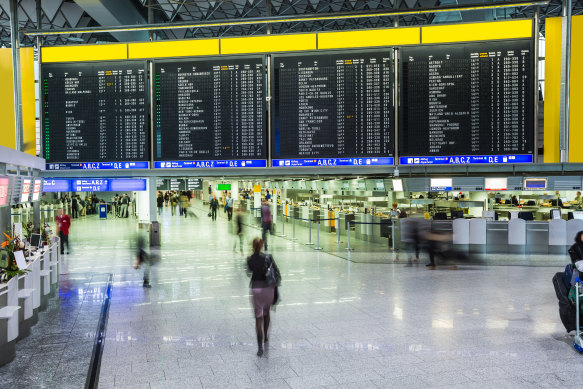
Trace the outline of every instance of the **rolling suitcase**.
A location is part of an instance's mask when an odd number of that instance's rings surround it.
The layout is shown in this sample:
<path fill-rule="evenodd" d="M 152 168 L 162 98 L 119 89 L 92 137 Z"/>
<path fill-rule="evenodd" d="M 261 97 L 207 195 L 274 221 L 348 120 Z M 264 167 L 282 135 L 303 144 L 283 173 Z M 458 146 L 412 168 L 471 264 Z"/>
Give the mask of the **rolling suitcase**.
<path fill-rule="evenodd" d="M 563 281 L 563 273 L 560 272 L 555 274 L 553 278 L 553 283 L 557 297 L 559 301 L 559 312 L 561 320 L 567 332 L 570 332 L 576 329 L 576 311 L 574 306 L 570 302 L 568 298 L 568 292 Z"/>

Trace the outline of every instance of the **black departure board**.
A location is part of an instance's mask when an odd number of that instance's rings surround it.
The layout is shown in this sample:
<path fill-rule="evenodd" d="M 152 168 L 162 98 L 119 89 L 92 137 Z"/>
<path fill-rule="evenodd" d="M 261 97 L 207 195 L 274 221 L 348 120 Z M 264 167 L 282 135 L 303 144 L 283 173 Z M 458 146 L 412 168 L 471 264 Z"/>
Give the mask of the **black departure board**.
<path fill-rule="evenodd" d="M 350 52 L 343 54 L 320 54 L 289 56 L 273 56 L 274 73 L 274 111 L 273 158 L 332 158 L 393 156 L 394 150 L 393 57 L 390 49 L 373 52 Z"/>
<path fill-rule="evenodd" d="M 149 160 L 149 139 L 146 121 L 146 75 L 144 62 L 98 62 L 94 63 L 76 63 L 42 64 L 42 115 L 43 119 L 42 132 L 43 155 L 47 162 L 98 162 L 143 161 Z"/>
<path fill-rule="evenodd" d="M 534 54 L 530 40 L 520 41 L 406 47 L 401 49 L 402 78 L 399 141 L 399 152 L 401 156 L 478 155 L 532 154 L 534 132 L 533 109 L 534 76 L 533 72 Z"/>
<path fill-rule="evenodd" d="M 249 58 L 239 58 L 186 61 L 158 62 L 154 64 L 155 80 L 155 160 L 177 160 L 266 159 L 266 114 L 265 91 L 265 69 L 263 56 Z"/>

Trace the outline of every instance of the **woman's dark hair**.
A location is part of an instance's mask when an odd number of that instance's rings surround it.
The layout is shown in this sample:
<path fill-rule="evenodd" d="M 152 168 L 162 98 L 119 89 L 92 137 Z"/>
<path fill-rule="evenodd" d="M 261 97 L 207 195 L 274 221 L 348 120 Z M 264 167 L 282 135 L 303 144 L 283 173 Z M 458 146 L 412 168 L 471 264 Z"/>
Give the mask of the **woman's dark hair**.
<path fill-rule="evenodd" d="M 258 254 L 260 253 L 263 246 L 263 242 L 262 239 L 258 238 L 255 238 L 252 243 L 253 251 L 254 254 Z"/>

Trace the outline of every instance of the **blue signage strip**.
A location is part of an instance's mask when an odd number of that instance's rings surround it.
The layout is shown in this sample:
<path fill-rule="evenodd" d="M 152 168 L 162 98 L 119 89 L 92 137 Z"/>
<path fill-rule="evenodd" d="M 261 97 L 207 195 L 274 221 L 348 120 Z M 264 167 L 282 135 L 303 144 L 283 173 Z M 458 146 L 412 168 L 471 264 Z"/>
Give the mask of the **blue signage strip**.
<path fill-rule="evenodd" d="M 44 179 L 43 182 L 42 192 L 71 192 L 71 180 L 67 179 Z"/>
<path fill-rule="evenodd" d="M 187 168 L 258 168 L 267 166 L 267 160 L 199 160 L 197 161 L 158 161 L 154 162 L 154 168 L 158 169 Z"/>
<path fill-rule="evenodd" d="M 46 163 L 46 170 L 118 170 L 149 169 L 149 162 L 88 162 L 84 163 Z"/>
<path fill-rule="evenodd" d="M 117 191 L 121 192 L 128 191 L 128 192 L 133 191 L 146 191 L 147 187 L 146 179 L 114 179 L 110 180 L 109 191 Z"/>
<path fill-rule="evenodd" d="M 460 165 L 463 164 L 503 164 L 526 163 L 533 163 L 533 155 L 482 155 L 480 156 L 444 156 L 406 157 L 400 157 L 400 165 L 427 165 L 450 164 Z"/>
<path fill-rule="evenodd" d="M 48 179 L 44 179 L 43 186 L 43 192 L 97 192 L 114 191 L 118 192 L 131 191 L 145 191 L 147 188 L 147 179 L 52 179 Z"/>
<path fill-rule="evenodd" d="M 380 158 L 369 157 L 365 158 L 328 158 L 306 159 L 273 159 L 273 167 L 301 167 L 340 166 L 392 166 L 394 163 L 394 157 L 384 157 Z"/>
<path fill-rule="evenodd" d="M 109 185 L 109 180 L 105 179 L 77 179 L 72 181 L 72 190 L 76 192 L 97 192 L 108 191 Z"/>

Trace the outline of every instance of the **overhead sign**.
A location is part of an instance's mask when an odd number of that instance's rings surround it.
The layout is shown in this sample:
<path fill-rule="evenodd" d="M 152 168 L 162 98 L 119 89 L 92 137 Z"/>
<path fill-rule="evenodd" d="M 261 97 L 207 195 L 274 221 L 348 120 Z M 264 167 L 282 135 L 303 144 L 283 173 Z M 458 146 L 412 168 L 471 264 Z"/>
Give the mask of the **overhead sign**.
<path fill-rule="evenodd" d="M 433 191 L 451 191 L 452 189 L 452 179 L 450 178 L 431 178 L 430 183 L 430 190 Z"/>
<path fill-rule="evenodd" d="M 40 178 L 36 178 L 34 181 L 34 186 L 33 190 L 32 201 L 38 201 L 40 198 L 41 189 L 42 179 Z"/>
<path fill-rule="evenodd" d="M 31 179 L 24 178 L 23 181 L 21 191 L 21 198 L 19 202 L 24 203 L 29 201 L 31 186 Z"/>
<path fill-rule="evenodd" d="M 507 190 L 507 178 L 485 178 L 485 190 L 490 191 L 500 191 Z"/>
<path fill-rule="evenodd" d="M 203 188 L 203 180 L 200 178 L 188 178 L 187 181 L 187 190 L 202 190 Z"/>
<path fill-rule="evenodd" d="M 394 157 L 387 157 L 383 158 L 327 158 L 305 159 L 273 159 L 273 167 L 324 167 L 347 166 L 392 166 L 394 163 Z"/>
<path fill-rule="evenodd" d="M 67 179 L 44 179 L 43 182 L 42 192 L 71 192 L 71 180 Z"/>
<path fill-rule="evenodd" d="M 546 190 L 547 188 L 547 179 L 545 178 L 525 178 L 524 181 L 524 190 Z"/>
<path fill-rule="evenodd" d="M 149 162 L 90 162 L 86 163 L 46 163 L 46 170 L 126 170 L 145 169 L 149 169 Z"/>
<path fill-rule="evenodd" d="M 8 194 L 9 184 L 10 182 L 8 177 L 0 177 L 0 206 L 3 206 L 7 204 Z"/>
<path fill-rule="evenodd" d="M 527 163 L 533 163 L 533 155 L 479 155 L 477 156 L 431 156 L 409 157 L 400 157 L 400 165 L 434 165 L 443 164 L 447 165 L 480 164 L 504 164 Z"/>
<path fill-rule="evenodd" d="M 398 191 L 402 192 L 403 190 L 403 184 L 402 179 L 393 179 L 392 181 L 393 187 L 393 191 Z"/>
<path fill-rule="evenodd" d="M 79 180 L 73 180 L 73 191 L 78 192 L 99 192 L 108 190 L 108 179 L 81 179 Z"/>
<path fill-rule="evenodd" d="M 267 167 L 267 160 L 198 160 L 196 161 L 158 161 L 154 162 L 154 168 L 159 169 L 190 168 L 254 168 Z"/>

